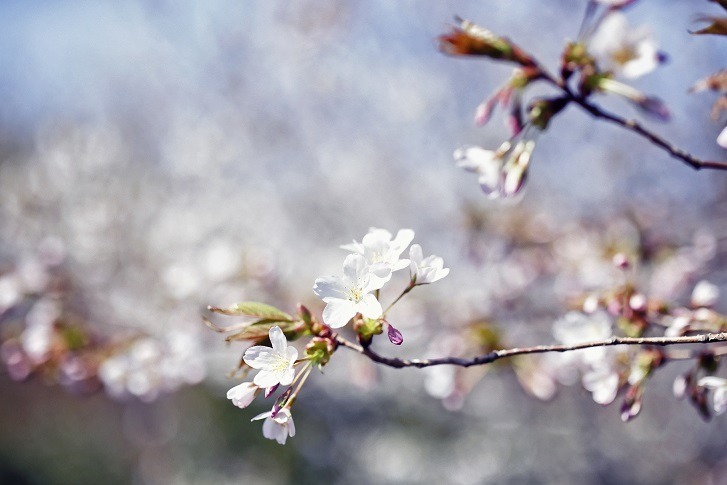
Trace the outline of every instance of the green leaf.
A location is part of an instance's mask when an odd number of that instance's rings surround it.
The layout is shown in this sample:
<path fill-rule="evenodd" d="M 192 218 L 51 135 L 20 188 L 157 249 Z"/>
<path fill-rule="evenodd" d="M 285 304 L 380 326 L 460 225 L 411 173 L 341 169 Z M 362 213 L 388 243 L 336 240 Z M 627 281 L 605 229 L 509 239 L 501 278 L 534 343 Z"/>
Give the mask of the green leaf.
<path fill-rule="evenodd" d="M 232 305 L 226 309 L 209 306 L 208 309 L 216 313 L 234 316 L 250 316 L 273 321 L 282 322 L 293 322 L 294 318 L 290 315 L 268 304 L 257 302 L 243 302 Z"/>
<path fill-rule="evenodd" d="M 288 340 L 293 340 L 300 335 L 296 331 L 297 322 L 289 321 L 284 321 L 269 319 L 262 319 L 255 322 L 253 322 L 237 333 L 227 336 L 225 340 L 228 342 L 243 340 L 249 340 L 257 342 L 259 344 L 264 344 L 269 337 L 269 330 L 275 326 L 279 326 Z"/>

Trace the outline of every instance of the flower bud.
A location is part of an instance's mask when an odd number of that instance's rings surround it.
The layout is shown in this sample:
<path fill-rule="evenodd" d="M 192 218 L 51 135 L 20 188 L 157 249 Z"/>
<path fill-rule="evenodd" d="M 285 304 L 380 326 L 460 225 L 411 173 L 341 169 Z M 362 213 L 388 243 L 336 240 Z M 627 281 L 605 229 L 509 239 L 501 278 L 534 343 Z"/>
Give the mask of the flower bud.
<path fill-rule="evenodd" d="M 333 341 L 327 338 L 314 337 L 306 346 L 305 351 L 306 356 L 310 358 L 313 364 L 321 367 L 327 364 L 335 350 L 335 345 Z"/>
<path fill-rule="evenodd" d="M 567 98 L 559 97 L 560 98 L 541 99 L 537 100 L 530 104 L 528 109 L 529 117 L 534 126 L 538 127 L 543 132 L 548 126 L 551 119 L 561 111 L 567 105 L 569 101 Z"/>
<path fill-rule="evenodd" d="M 568 80 L 574 72 L 581 70 L 586 67 L 593 68 L 590 70 L 595 70 L 595 62 L 592 56 L 588 52 L 585 44 L 578 42 L 569 42 L 566 46 L 561 56 L 561 75 L 564 80 Z"/>
<path fill-rule="evenodd" d="M 299 303 L 298 308 L 298 313 L 301 320 L 307 324 L 310 325 L 312 320 L 312 316 L 310 310 L 304 305 Z"/>
<path fill-rule="evenodd" d="M 533 58 L 506 38 L 497 36 L 493 33 L 466 20 L 455 18 L 460 23 L 452 31 L 439 37 L 441 51 L 450 55 L 469 55 L 489 57 L 489 58 L 514 62 L 525 67 L 538 68 Z"/>
<path fill-rule="evenodd" d="M 613 256 L 612 263 L 618 268 L 623 270 L 628 269 L 631 265 L 629 259 L 624 253 L 618 253 Z"/>
<path fill-rule="evenodd" d="M 403 337 L 400 331 L 392 326 L 391 324 L 388 324 L 388 328 L 387 335 L 390 341 L 395 345 L 401 345 L 403 342 Z"/>
<path fill-rule="evenodd" d="M 625 422 L 629 421 L 638 415 L 642 406 L 642 399 L 643 389 L 641 385 L 629 387 L 621 407 L 621 419 Z"/>

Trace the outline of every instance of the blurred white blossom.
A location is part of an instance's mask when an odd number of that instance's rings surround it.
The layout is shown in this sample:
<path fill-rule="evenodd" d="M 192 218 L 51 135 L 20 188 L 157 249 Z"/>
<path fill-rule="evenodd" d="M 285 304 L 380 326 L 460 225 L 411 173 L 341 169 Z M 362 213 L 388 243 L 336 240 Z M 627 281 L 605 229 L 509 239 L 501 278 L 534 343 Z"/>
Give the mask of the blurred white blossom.
<path fill-rule="evenodd" d="M 727 410 L 727 379 L 711 376 L 701 378 L 698 382 L 698 386 L 706 387 L 713 390 L 713 407 L 715 414 L 719 415 L 723 413 Z"/>
<path fill-rule="evenodd" d="M 691 303 L 693 307 L 710 307 L 715 305 L 718 300 L 720 292 L 717 286 L 705 280 L 702 280 L 697 283 L 694 288 L 691 297 Z"/>
<path fill-rule="evenodd" d="M 718 145 L 719 145 L 724 148 L 727 149 L 727 127 L 725 127 L 721 132 L 718 137 L 717 140 Z"/>
<path fill-rule="evenodd" d="M 584 373 L 582 379 L 582 383 L 584 388 L 590 391 L 595 402 L 603 405 L 607 405 L 614 401 L 617 395 L 619 388 L 619 373 L 614 370 L 608 365 L 599 365 Z"/>
<path fill-rule="evenodd" d="M 443 258 L 433 255 L 423 258 L 423 253 L 420 245 L 415 244 L 411 246 L 409 254 L 410 258 L 410 273 L 412 280 L 418 285 L 430 284 L 439 280 L 447 276 L 450 270 L 443 267 Z"/>
<path fill-rule="evenodd" d="M 602 21 L 589 42 L 589 47 L 591 51 L 605 68 L 613 70 L 627 78 L 636 78 L 646 74 L 657 68 L 663 59 L 658 49 L 658 44 L 649 27 L 645 25 L 634 28 L 630 26 L 626 16 L 622 12 L 615 11 L 609 13 Z"/>

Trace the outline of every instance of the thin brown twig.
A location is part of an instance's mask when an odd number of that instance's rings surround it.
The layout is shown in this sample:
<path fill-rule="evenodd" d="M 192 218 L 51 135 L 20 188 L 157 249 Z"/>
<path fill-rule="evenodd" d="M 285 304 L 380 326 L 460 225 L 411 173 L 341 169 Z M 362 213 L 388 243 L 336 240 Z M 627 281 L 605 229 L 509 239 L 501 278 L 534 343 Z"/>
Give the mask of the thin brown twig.
<path fill-rule="evenodd" d="M 671 156 L 680 160 L 696 170 L 704 169 L 727 170 L 727 162 L 721 162 L 709 160 L 704 160 L 694 156 L 647 129 L 635 120 L 623 118 L 619 116 L 606 111 L 594 104 L 589 102 L 582 98 L 573 96 L 572 101 L 585 110 L 594 117 L 611 122 L 631 131 L 649 140 L 652 144 L 657 146 L 668 152 Z"/>
<path fill-rule="evenodd" d="M 717 342 L 727 342 L 727 332 L 721 333 L 710 333 L 693 336 L 671 337 L 644 337 L 640 338 L 620 337 L 612 337 L 606 340 L 586 342 L 574 345 L 545 345 L 497 350 L 471 358 L 448 357 L 429 359 L 410 359 L 392 358 L 380 355 L 367 346 L 362 346 L 352 342 L 338 335 L 334 335 L 336 342 L 340 345 L 362 354 L 374 362 L 394 368 L 405 368 L 409 367 L 422 368 L 440 365 L 452 365 L 464 367 L 468 367 L 488 364 L 500 359 L 521 355 L 554 352 L 566 352 L 589 348 L 621 345 L 656 346 L 664 346 L 690 344 L 703 344 Z"/>
<path fill-rule="evenodd" d="M 722 162 L 702 159 L 695 156 L 682 149 L 646 128 L 636 120 L 624 118 L 603 109 L 599 106 L 590 102 L 584 97 L 573 92 L 565 82 L 556 78 L 545 70 L 542 66 L 538 66 L 541 72 L 541 78 L 559 89 L 569 101 L 573 102 L 594 117 L 620 126 L 639 135 L 667 152 L 673 157 L 680 160 L 696 170 L 704 169 L 727 170 L 727 162 Z"/>

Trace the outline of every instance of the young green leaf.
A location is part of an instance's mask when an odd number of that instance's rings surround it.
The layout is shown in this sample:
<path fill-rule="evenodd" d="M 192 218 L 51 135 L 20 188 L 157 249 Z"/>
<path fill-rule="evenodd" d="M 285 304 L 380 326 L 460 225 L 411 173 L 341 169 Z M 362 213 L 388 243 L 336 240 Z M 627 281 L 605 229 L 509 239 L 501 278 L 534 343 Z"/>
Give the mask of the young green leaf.
<path fill-rule="evenodd" d="M 247 316 L 256 317 L 273 321 L 286 322 L 291 322 L 295 319 L 288 314 L 270 305 L 258 302 L 243 302 L 232 305 L 228 308 L 208 307 L 209 310 L 221 314 L 235 316 Z"/>

